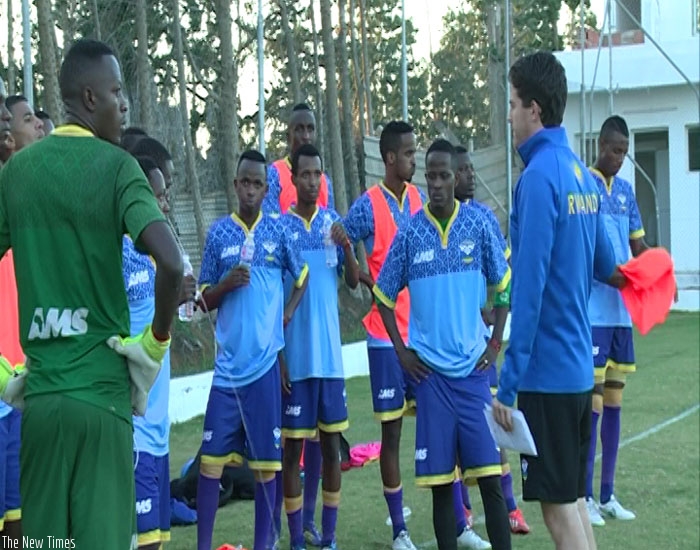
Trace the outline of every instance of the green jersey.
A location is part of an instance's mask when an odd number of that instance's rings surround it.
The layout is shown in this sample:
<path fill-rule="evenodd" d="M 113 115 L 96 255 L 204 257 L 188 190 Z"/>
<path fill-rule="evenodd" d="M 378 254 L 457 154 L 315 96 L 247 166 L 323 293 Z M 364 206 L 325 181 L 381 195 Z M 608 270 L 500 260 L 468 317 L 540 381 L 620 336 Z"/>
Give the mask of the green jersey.
<path fill-rule="evenodd" d="M 25 398 L 42 394 L 62 393 L 104 408 L 131 422 L 129 379 L 125 359 L 107 346 L 106 341 L 112 335 L 129 336 L 129 312 L 122 272 L 122 236 L 128 232 L 136 241 L 146 225 L 163 218 L 147 180 L 135 159 L 123 150 L 74 125 L 59 128 L 51 135 L 13 155 L 0 173 L 0 257 L 12 246 L 17 281 L 21 344 L 30 362 L 30 370 L 26 383 Z"/>

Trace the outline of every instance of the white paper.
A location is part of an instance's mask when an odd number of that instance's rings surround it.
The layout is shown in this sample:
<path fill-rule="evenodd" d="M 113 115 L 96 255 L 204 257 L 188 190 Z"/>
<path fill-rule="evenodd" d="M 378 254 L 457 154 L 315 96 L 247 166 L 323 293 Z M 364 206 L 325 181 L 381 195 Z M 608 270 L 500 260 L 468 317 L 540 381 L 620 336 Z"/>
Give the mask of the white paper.
<path fill-rule="evenodd" d="M 512 410 L 512 416 L 513 430 L 510 432 L 505 431 L 496 421 L 493 415 L 493 409 L 489 404 L 485 405 L 484 413 L 491 433 L 498 447 L 513 450 L 519 453 L 533 456 L 537 456 L 537 450 L 532 435 L 522 412 L 516 409 Z"/>

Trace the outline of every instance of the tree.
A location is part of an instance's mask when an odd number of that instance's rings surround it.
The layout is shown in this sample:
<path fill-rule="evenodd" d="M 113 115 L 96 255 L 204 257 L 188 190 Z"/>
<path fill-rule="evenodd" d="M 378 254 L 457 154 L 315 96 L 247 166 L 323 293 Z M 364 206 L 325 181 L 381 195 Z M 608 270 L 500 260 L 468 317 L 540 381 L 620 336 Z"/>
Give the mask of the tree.
<path fill-rule="evenodd" d="M 58 80 L 58 72 L 56 62 L 53 32 L 54 26 L 50 0 L 36 0 L 38 25 L 39 27 L 39 49 L 43 65 L 43 85 L 44 89 L 43 94 L 44 101 L 43 102 L 48 113 L 56 120 L 62 120 L 62 108 L 60 99 Z"/>
<path fill-rule="evenodd" d="M 7 5 L 8 29 L 8 57 L 7 80 L 8 93 L 13 96 L 16 92 L 16 77 L 14 59 L 14 31 L 13 2 L 8 0 Z"/>
<path fill-rule="evenodd" d="M 366 0 L 360 0 L 359 13 L 360 11 L 362 52 L 362 71 L 364 79 L 364 91 L 367 101 L 367 122 L 370 135 L 374 134 L 374 125 L 372 99 L 370 83 L 370 72 L 369 51 L 366 20 L 367 15 Z"/>
<path fill-rule="evenodd" d="M 188 130 L 189 126 L 187 100 L 187 88 L 184 57 L 182 38 L 181 23 L 179 15 L 179 0 L 172 0 L 173 22 L 173 36 L 175 49 L 174 53 L 178 71 L 179 101 L 181 119 L 185 142 L 186 174 L 192 189 L 194 208 L 194 215 L 200 249 L 204 249 L 205 230 L 202 213 L 202 202 L 199 182 L 195 162 L 195 156 L 192 137 Z"/>
<path fill-rule="evenodd" d="M 137 50 L 136 56 L 137 74 L 139 117 L 139 123 L 144 130 L 148 132 L 152 131 L 154 127 L 152 106 L 153 98 L 152 85 L 153 75 L 150 64 L 149 59 L 148 34 L 146 0 L 136 0 L 136 28 Z"/>
<path fill-rule="evenodd" d="M 350 183 L 347 185 L 348 201 L 349 203 L 360 195 L 360 189 L 357 159 L 355 153 L 355 143 L 353 134 L 354 122 L 352 111 L 353 106 L 347 43 L 346 6 L 346 0 L 338 0 L 339 18 L 339 36 L 338 40 L 340 57 L 341 88 L 342 120 L 342 143 L 345 160 L 345 174 Z"/>
<path fill-rule="evenodd" d="M 353 74 L 359 114 L 359 127 L 361 139 L 367 134 L 367 127 L 365 103 L 365 94 L 361 72 L 360 56 L 356 37 L 355 20 L 355 0 L 350 0 L 348 14 L 349 18 L 348 22 L 349 26 L 351 43 L 352 57 Z"/>
<path fill-rule="evenodd" d="M 290 27 L 287 0 L 278 0 L 278 4 L 280 8 L 281 20 L 281 30 L 284 40 L 287 52 L 287 67 L 289 72 L 293 101 L 295 104 L 303 101 L 299 76 L 299 71 L 297 65 L 297 55 L 296 51 L 293 31 Z"/>
<path fill-rule="evenodd" d="M 317 141 L 320 145 L 319 150 L 327 162 L 330 158 L 330 150 L 328 142 L 325 138 L 325 129 L 326 111 L 324 97 L 324 92 L 321 79 L 320 72 L 318 33 L 317 34 L 314 5 L 312 1 L 308 11 L 312 27 L 314 70 L 315 94 L 317 109 L 316 108 L 317 130 Z"/>
<path fill-rule="evenodd" d="M 343 154 L 340 130 L 340 121 L 338 113 L 338 101 L 337 76 L 334 43 L 332 36 L 333 28 L 332 29 L 330 0 L 320 0 L 322 31 L 322 37 L 325 61 L 326 87 L 328 110 L 328 139 L 330 139 L 330 146 L 332 174 L 336 209 L 343 216 L 347 211 L 347 194 L 343 166 Z"/>

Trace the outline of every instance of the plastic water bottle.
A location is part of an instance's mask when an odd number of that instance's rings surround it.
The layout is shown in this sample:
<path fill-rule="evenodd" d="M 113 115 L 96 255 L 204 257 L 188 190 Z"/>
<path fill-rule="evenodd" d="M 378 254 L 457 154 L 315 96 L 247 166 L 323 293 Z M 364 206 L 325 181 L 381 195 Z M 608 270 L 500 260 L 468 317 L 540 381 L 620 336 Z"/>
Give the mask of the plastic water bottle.
<path fill-rule="evenodd" d="M 331 268 L 337 266 L 338 262 L 336 245 L 331 236 L 331 232 L 333 223 L 330 215 L 326 213 L 324 220 L 322 231 L 326 262 L 327 267 Z"/>
<path fill-rule="evenodd" d="M 254 258 L 255 248 L 254 232 L 250 231 L 247 235 L 245 240 L 242 246 L 240 256 L 240 265 L 246 267 L 250 269 Z"/>
<path fill-rule="evenodd" d="M 194 310 L 195 304 L 193 300 L 189 300 L 179 306 L 178 313 L 179 320 L 183 322 L 188 322 L 192 321 L 194 314 Z M 189 255 L 183 253 L 183 261 L 184 269 L 183 274 L 185 277 L 194 275 L 193 267 L 191 263 Z"/>

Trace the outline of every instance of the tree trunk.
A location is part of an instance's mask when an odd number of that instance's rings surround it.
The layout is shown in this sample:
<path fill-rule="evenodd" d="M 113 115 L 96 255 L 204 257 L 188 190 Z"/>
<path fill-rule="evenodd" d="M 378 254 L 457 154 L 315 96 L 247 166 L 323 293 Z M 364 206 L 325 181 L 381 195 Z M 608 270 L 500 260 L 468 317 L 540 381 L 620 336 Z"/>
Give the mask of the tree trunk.
<path fill-rule="evenodd" d="M 220 150 L 222 155 L 221 162 L 229 212 L 234 212 L 237 202 L 235 196 L 233 184 L 236 175 L 237 147 L 239 134 L 237 112 L 237 70 L 233 48 L 231 4 L 230 0 L 217 0 L 215 5 L 216 19 L 220 41 L 221 61 L 221 70 L 219 92 L 218 138 L 222 141 Z"/>
<path fill-rule="evenodd" d="M 500 2 L 492 1 L 486 8 L 486 22 L 489 44 L 488 80 L 490 112 L 490 129 L 491 145 L 499 145 L 505 143 L 505 96 L 505 76 L 502 58 L 503 46 L 503 21 Z"/>
<path fill-rule="evenodd" d="M 358 197 L 360 192 L 358 169 L 353 132 L 352 100 L 347 43 L 346 8 L 346 0 L 339 0 L 338 3 L 340 28 L 339 43 L 341 85 L 341 96 L 343 121 L 341 125 L 343 150 L 345 157 L 345 166 L 347 177 L 347 183 L 348 203 Z"/>
<path fill-rule="evenodd" d="M 364 89 L 367 101 L 367 116 L 369 135 L 373 135 L 375 130 L 374 128 L 372 100 L 370 82 L 370 67 L 369 60 L 367 31 L 366 20 L 366 0 L 360 0 L 361 39 L 362 43 L 362 50 L 364 82 Z"/>
<path fill-rule="evenodd" d="M 294 105 L 303 101 L 297 59 L 297 55 L 295 48 L 293 29 L 290 26 L 287 0 L 278 0 L 281 13 L 281 28 L 287 51 L 288 67 L 291 84 L 291 89 Z"/>
<path fill-rule="evenodd" d="M 58 72 L 56 64 L 55 50 L 53 46 L 54 42 L 54 25 L 52 17 L 50 0 L 36 0 L 38 25 L 39 29 L 39 46 L 40 52 L 44 66 L 44 88 L 43 93 L 45 109 L 55 121 L 59 121 L 63 119 L 63 113 L 60 99 L 58 79 Z"/>
<path fill-rule="evenodd" d="M 139 107 L 139 125 L 147 132 L 152 132 L 154 128 L 153 113 L 153 89 L 152 85 L 153 75 L 150 64 L 149 56 L 146 0 L 136 0 L 136 27 L 137 49 L 136 54 L 137 76 L 138 103 Z"/>
<path fill-rule="evenodd" d="M 360 58 L 356 36 L 355 19 L 355 0 L 350 0 L 349 7 L 349 21 L 348 19 L 351 41 L 351 45 L 353 61 L 353 74 L 358 104 L 359 117 L 358 115 L 360 133 L 362 140 L 367 134 L 367 125 L 365 117 L 365 96 L 364 92 L 360 66 Z"/>
<path fill-rule="evenodd" d="M 12 7 L 14 2 L 10 0 L 7 3 L 8 29 L 8 59 L 7 82 L 7 87 L 9 95 L 14 95 L 16 92 L 16 76 L 14 60 L 14 46 L 13 11 Z"/>
<path fill-rule="evenodd" d="M 343 152 L 340 131 L 340 121 L 338 111 L 338 98 L 337 75 L 331 16 L 330 0 L 320 0 L 323 44 L 325 61 L 326 86 L 328 105 L 328 132 L 330 147 L 332 172 L 336 209 L 343 216 L 347 211 L 347 194 L 343 166 Z"/>
<path fill-rule="evenodd" d="M 330 151 L 326 137 L 325 129 L 326 106 L 320 74 L 319 46 L 318 35 L 315 18 L 314 0 L 312 0 L 309 10 L 309 17 L 311 21 L 313 41 L 313 51 L 315 82 L 315 91 L 317 123 L 317 140 L 319 150 L 323 156 L 324 162 L 329 162 L 330 158 Z"/>
<path fill-rule="evenodd" d="M 95 36 L 98 41 L 102 41 L 102 37 L 100 23 L 99 12 L 98 7 L 97 0 L 92 0 L 92 9 L 94 21 L 95 29 Z M 136 24 L 139 25 L 138 18 Z"/>
<path fill-rule="evenodd" d="M 205 232 L 202 211 L 202 202 L 199 182 L 196 170 L 194 152 L 188 117 L 187 96 L 187 88 L 179 7 L 179 0 L 172 0 L 175 56 L 178 69 L 178 79 L 180 104 L 179 108 L 185 143 L 186 174 L 192 189 L 194 208 L 194 216 L 200 250 L 204 248 Z"/>

